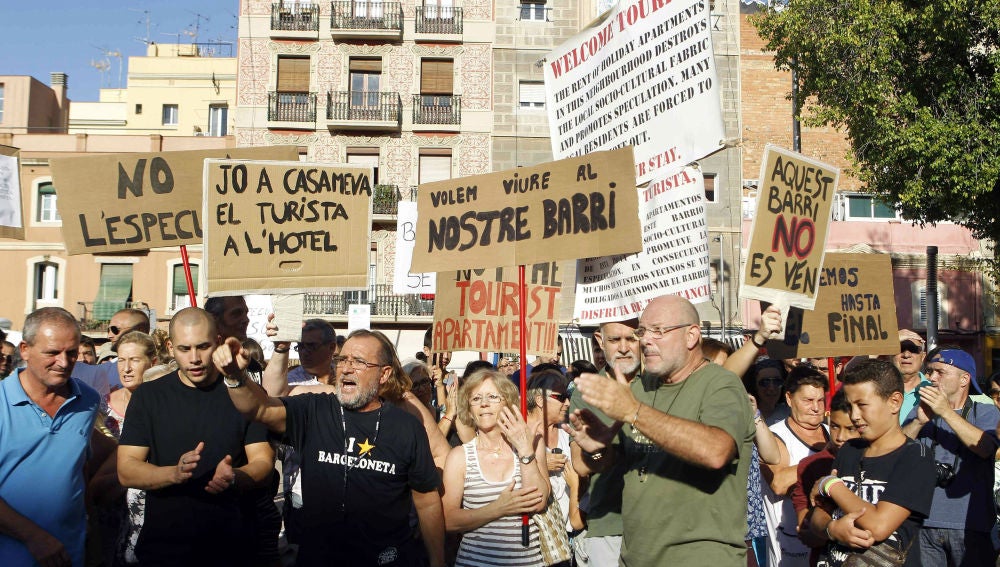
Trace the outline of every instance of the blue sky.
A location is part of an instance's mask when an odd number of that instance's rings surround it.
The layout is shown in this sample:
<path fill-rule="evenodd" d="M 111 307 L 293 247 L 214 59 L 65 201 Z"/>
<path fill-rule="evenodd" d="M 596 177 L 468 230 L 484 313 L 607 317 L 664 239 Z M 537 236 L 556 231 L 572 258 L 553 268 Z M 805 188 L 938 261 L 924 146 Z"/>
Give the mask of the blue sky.
<path fill-rule="evenodd" d="M 48 85 L 50 72 L 64 72 L 68 74 L 69 98 L 75 101 L 97 101 L 99 88 L 119 86 L 119 58 L 105 55 L 104 51 L 119 51 L 122 55 L 121 83 L 124 88 L 127 78 L 127 57 L 145 55 L 146 22 L 147 14 L 150 22 L 148 38 L 157 43 L 190 43 L 193 39 L 184 32 L 193 32 L 201 14 L 197 42 L 233 41 L 233 57 L 236 53 L 238 0 L 0 0 L 0 75 L 30 75 Z M 92 61 L 99 64 L 105 59 L 109 64 L 102 83 L 102 73 L 91 65 Z"/>

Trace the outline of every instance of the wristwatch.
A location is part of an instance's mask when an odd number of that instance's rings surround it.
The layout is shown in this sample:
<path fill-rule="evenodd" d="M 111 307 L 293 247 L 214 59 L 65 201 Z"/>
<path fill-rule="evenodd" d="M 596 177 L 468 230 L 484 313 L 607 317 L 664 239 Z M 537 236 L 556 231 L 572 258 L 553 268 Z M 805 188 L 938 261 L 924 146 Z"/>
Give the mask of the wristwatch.
<path fill-rule="evenodd" d="M 231 376 L 234 378 L 234 382 L 230 382 L 230 376 L 223 376 L 223 382 L 225 386 L 231 389 L 239 388 L 243 386 L 244 378 L 244 372 L 240 372 Z"/>
<path fill-rule="evenodd" d="M 532 453 L 524 456 L 520 456 L 519 459 L 522 465 L 527 465 L 534 461 L 536 457 L 534 453 Z"/>

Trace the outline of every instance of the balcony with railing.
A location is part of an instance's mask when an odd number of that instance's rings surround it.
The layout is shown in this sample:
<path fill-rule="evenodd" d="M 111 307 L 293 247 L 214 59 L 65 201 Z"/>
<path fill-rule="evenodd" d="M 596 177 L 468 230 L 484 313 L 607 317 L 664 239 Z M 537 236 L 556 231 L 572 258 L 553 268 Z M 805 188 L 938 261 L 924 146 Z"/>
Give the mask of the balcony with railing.
<path fill-rule="evenodd" d="M 309 38 L 318 39 L 320 13 L 318 4 L 296 2 L 292 3 L 279 2 L 272 5 L 270 32 L 271 37 L 299 38 L 304 39 Z"/>
<path fill-rule="evenodd" d="M 417 187 L 401 188 L 397 185 L 381 184 L 373 187 L 373 216 L 387 216 L 396 217 L 398 210 L 398 203 L 405 200 L 416 201 Z"/>
<path fill-rule="evenodd" d="M 434 5 L 427 5 L 415 7 L 415 41 L 444 41 L 448 42 L 461 41 L 463 32 L 463 8 L 459 7 Z"/>
<path fill-rule="evenodd" d="M 342 316 L 346 318 L 349 304 L 370 304 L 373 319 L 382 319 L 397 320 L 402 318 L 429 317 L 433 315 L 434 299 L 423 299 L 421 295 L 415 294 L 400 295 L 393 293 L 391 284 L 377 284 L 364 291 L 316 293 L 305 294 L 303 312 L 304 316 Z"/>
<path fill-rule="evenodd" d="M 398 93 L 385 92 L 339 91 L 327 93 L 327 117 L 329 130 L 400 131 L 401 126 L 401 100 Z"/>
<path fill-rule="evenodd" d="M 279 91 L 268 93 L 268 126 L 274 128 L 307 129 L 315 129 L 316 117 L 317 97 L 316 93 L 296 92 L 283 92 Z"/>
<path fill-rule="evenodd" d="M 457 131 L 461 123 L 461 95 L 413 95 L 413 106 L 412 121 L 415 130 L 436 130 Z"/>
<path fill-rule="evenodd" d="M 379 39 L 398 40 L 402 38 L 403 20 L 401 4 L 397 2 L 384 2 L 377 0 L 335 0 L 331 4 L 330 34 L 335 39 Z"/>

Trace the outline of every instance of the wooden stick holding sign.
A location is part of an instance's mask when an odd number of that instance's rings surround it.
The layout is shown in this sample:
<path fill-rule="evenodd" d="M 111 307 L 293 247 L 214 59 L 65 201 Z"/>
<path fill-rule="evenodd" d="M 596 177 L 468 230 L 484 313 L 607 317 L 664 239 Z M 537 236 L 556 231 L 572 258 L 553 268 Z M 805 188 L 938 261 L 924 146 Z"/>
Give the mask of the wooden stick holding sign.
<path fill-rule="evenodd" d="M 522 364 L 519 372 L 520 388 L 521 394 L 520 398 L 522 418 L 527 420 L 527 373 L 525 364 L 527 353 L 527 318 L 526 311 L 523 307 L 527 304 L 527 296 L 525 278 L 525 265 L 518 266 L 519 276 L 519 303 L 522 308 L 519 311 L 520 346 L 519 353 Z M 529 544 L 529 515 L 525 512 L 522 516 L 522 545 L 526 548 Z"/>
<path fill-rule="evenodd" d="M 189 259 L 186 245 L 181 245 L 180 250 L 185 278 L 189 296 L 190 304 L 191 307 L 197 307 L 197 297 L 194 288 Z"/>

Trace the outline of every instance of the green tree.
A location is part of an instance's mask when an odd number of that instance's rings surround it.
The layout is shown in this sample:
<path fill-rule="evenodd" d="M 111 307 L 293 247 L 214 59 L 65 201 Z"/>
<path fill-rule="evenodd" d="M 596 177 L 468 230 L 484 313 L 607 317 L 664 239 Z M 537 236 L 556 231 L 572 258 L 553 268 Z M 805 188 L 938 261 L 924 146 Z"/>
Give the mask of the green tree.
<path fill-rule="evenodd" d="M 792 0 L 785 6 L 768 9 L 753 17 L 753 24 L 774 52 L 778 69 L 797 71 L 803 123 L 814 125 L 834 124 L 848 132 L 855 174 L 866 183 L 868 191 L 900 210 L 904 217 L 923 223 L 950 220 L 969 228 L 977 237 L 1000 240 L 1000 56 L 1000 0 Z"/>

